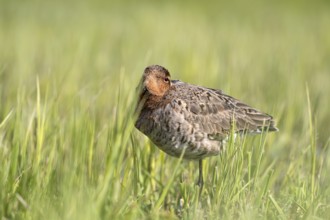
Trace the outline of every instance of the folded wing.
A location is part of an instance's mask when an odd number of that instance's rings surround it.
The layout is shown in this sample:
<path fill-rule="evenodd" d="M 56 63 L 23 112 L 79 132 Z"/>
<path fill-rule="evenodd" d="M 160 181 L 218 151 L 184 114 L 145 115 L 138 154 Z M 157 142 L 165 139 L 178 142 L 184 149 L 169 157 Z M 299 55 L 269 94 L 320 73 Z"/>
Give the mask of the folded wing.
<path fill-rule="evenodd" d="M 223 140 L 233 128 L 236 133 L 260 133 L 264 131 L 278 131 L 272 116 L 269 115 L 249 106 L 234 98 L 225 94 L 220 90 L 211 89 L 188 84 L 179 81 L 173 82 L 173 93 L 169 92 L 168 96 L 171 96 L 173 107 L 182 114 L 187 122 L 192 124 L 203 132 L 208 134 L 215 139 Z M 180 97 L 175 97 L 176 94 L 180 94 Z"/>

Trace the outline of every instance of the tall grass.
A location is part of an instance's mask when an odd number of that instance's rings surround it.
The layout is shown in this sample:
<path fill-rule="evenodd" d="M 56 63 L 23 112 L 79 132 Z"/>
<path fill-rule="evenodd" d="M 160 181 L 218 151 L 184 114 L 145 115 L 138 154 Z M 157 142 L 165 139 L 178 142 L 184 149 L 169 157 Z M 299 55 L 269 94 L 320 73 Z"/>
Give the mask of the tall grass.
<path fill-rule="evenodd" d="M 327 2 L 317 1 L 312 4 L 307 1 L 249 2 L 210 2 L 206 4 L 195 1 L 170 2 L 96 1 L 4 1 L 0 2 L 0 213 L 1 219 L 175 219 L 179 218 L 190 219 L 328 219 L 330 211 L 329 162 L 329 118 L 330 70 L 329 62 L 330 40 L 330 8 Z M 156 63 L 166 66 L 172 74 L 172 78 L 219 89 L 273 115 L 281 132 L 243 137 L 235 141 L 230 140 L 225 151 L 219 156 L 204 160 L 205 187 L 199 199 L 199 188 L 195 185 L 198 175 L 198 162 L 169 158 L 134 128 L 135 90 L 145 66 Z"/>

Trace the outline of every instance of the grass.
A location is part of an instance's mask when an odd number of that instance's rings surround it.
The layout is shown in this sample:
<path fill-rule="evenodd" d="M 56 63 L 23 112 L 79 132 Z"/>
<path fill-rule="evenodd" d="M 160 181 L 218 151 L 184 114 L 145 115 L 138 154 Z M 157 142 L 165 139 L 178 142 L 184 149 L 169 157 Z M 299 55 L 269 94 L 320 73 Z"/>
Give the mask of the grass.
<path fill-rule="evenodd" d="M 330 41 L 330 5 L 325 1 L 291 1 L 211 2 L 204 4 L 194 1 L 171 2 L 95 1 L 2 1 L 0 6 L 0 219 L 203 219 L 329 219 L 330 201 L 329 123 Z M 158 63 L 165 66 L 172 72 L 172 78 L 219 89 L 273 115 L 281 132 L 243 138 L 228 143 L 227 149 L 220 156 L 207 159 L 204 163 L 205 186 L 202 196 L 198 199 L 199 188 L 195 185 L 198 174 L 198 163 L 169 157 L 159 150 L 134 128 L 135 89 L 145 66 Z"/>

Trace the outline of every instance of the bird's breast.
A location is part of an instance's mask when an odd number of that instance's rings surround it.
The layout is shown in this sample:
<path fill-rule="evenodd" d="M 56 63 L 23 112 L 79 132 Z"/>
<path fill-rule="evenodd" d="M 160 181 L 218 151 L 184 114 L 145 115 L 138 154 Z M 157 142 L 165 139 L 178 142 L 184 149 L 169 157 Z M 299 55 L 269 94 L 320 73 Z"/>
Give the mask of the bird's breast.
<path fill-rule="evenodd" d="M 169 103 L 163 107 L 147 111 L 148 110 L 142 111 L 137 121 L 136 126 L 140 131 L 150 138 L 153 143 L 166 153 L 179 158 L 184 149 L 184 158 L 189 159 L 198 159 L 209 156 L 219 154 L 222 144 L 222 143 L 209 137 L 207 133 L 201 132 L 199 123 L 194 123 L 186 120 L 185 112 L 180 109 L 175 107 L 175 105 Z"/>

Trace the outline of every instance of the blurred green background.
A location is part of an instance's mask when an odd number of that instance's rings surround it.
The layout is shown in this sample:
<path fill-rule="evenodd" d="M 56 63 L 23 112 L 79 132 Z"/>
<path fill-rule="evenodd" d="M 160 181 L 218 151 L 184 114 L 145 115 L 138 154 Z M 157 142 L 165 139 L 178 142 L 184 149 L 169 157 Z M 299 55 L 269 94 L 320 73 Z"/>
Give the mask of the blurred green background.
<path fill-rule="evenodd" d="M 0 207 L 1 219 L 31 218 L 80 218 L 177 218 L 171 208 L 164 208 L 157 212 L 150 212 L 164 186 L 157 181 L 169 178 L 177 160 L 166 157 L 133 129 L 131 115 L 134 104 L 135 89 L 145 67 L 151 64 L 161 64 L 170 70 L 173 79 L 179 79 L 191 83 L 219 89 L 274 116 L 280 129 L 279 133 L 271 136 L 262 158 L 261 170 L 272 170 L 273 175 L 268 186 L 263 182 L 237 203 L 249 206 L 235 211 L 237 204 L 223 201 L 212 206 L 211 194 L 206 193 L 200 207 L 203 211 L 193 214 L 185 207 L 186 218 L 214 217 L 237 218 L 326 218 L 329 212 L 330 190 L 328 185 L 330 168 L 328 147 L 329 143 L 330 47 L 330 5 L 328 1 L 186 1 L 38 1 L 0 0 Z M 272 199 L 254 205 L 253 194 L 262 188 L 269 193 L 274 193 L 275 204 Z M 178 200 L 176 189 L 187 190 L 175 180 L 167 198 L 174 203 Z M 183 163 L 177 176 L 189 165 L 190 184 L 192 188 L 196 169 L 191 163 Z M 211 174 L 217 159 L 212 158 L 206 173 Z M 215 212 L 219 207 L 228 207 L 220 213 Z M 168 160 L 171 164 L 163 167 L 163 162 Z M 125 192 L 121 199 L 118 192 Z M 145 181 L 153 175 L 153 181 Z M 193 193 L 192 189 L 185 194 Z"/>

